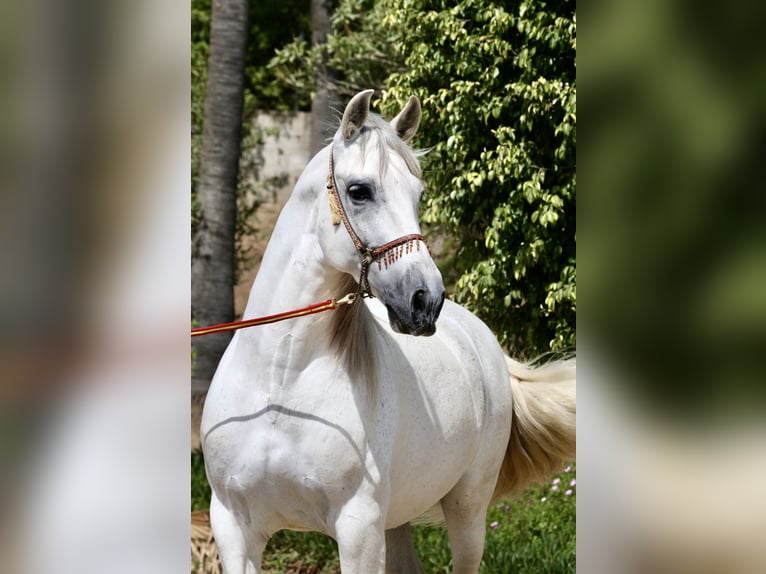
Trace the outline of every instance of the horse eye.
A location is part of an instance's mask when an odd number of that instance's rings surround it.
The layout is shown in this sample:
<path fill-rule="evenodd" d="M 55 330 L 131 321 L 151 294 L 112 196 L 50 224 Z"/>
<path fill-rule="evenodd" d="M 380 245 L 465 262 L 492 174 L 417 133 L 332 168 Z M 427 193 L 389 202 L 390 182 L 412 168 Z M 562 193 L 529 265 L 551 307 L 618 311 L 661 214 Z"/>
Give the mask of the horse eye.
<path fill-rule="evenodd" d="M 371 188 L 367 185 L 363 184 L 352 184 L 348 187 L 347 192 L 351 200 L 357 202 L 362 202 L 371 200 L 373 196 L 373 192 Z"/>

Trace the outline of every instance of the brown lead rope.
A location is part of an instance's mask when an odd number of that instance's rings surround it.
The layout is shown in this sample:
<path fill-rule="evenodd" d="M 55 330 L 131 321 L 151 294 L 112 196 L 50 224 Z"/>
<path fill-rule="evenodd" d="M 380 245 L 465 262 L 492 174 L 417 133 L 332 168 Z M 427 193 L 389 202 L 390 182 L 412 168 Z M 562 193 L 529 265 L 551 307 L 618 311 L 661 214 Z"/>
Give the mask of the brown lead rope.
<path fill-rule="evenodd" d="M 345 296 L 337 300 L 331 299 L 302 308 L 267 316 L 197 328 L 191 330 L 191 337 L 202 336 L 217 333 L 231 331 L 249 327 L 263 325 L 323 312 L 336 309 L 340 305 L 353 303 L 357 297 L 357 293 L 350 293 Z"/>

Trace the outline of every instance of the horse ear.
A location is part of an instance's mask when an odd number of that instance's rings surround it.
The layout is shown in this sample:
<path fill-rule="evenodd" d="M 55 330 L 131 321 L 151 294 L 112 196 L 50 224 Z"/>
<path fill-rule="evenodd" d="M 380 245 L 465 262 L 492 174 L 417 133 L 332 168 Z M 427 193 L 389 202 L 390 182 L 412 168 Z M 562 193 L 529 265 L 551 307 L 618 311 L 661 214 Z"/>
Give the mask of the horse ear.
<path fill-rule="evenodd" d="M 418 129 L 422 114 L 420 102 L 416 96 L 412 95 L 403 109 L 390 123 L 398 135 L 404 142 L 408 142 L 414 136 Z"/>
<path fill-rule="evenodd" d="M 370 102 L 374 90 L 370 89 L 361 92 L 353 97 L 346 107 L 342 118 L 340 130 L 343 138 L 347 142 L 359 131 L 366 121 L 369 112 Z"/>

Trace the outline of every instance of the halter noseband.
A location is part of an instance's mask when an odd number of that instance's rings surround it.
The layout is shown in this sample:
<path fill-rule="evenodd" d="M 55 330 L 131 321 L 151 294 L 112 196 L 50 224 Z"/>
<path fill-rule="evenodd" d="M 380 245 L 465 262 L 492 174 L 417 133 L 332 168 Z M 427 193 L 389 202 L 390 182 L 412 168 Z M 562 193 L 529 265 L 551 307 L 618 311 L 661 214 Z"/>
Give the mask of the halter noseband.
<path fill-rule="evenodd" d="M 327 178 L 328 199 L 333 217 L 333 224 L 338 225 L 342 221 L 361 258 L 361 269 L 359 283 L 359 293 L 364 297 L 373 298 L 368 279 L 369 267 L 373 261 L 377 261 L 379 271 L 383 265 L 387 268 L 404 254 L 411 253 L 414 245 L 417 250 L 420 250 L 420 242 L 424 243 L 430 252 L 430 248 L 424 236 L 420 234 L 409 234 L 398 238 L 374 248 L 366 246 L 351 225 L 344 207 L 339 195 L 334 176 L 334 162 L 333 158 L 334 144 L 331 144 L 329 156 L 329 170 Z"/>

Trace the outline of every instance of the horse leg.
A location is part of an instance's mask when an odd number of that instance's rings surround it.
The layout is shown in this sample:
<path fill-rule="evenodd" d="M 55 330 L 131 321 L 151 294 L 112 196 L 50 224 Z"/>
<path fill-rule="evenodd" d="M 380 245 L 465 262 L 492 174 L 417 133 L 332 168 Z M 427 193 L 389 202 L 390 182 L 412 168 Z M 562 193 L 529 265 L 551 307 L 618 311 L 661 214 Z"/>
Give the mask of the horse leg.
<path fill-rule="evenodd" d="M 386 556 L 384 522 L 384 517 L 379 505 L 376 501 L 364 502 L 352 499 L 342 510 L 335 523 L 335 537 L 338 547 L 341 571 L 344 574 L 385 574 Z"/>
<path fill-rule="evenodd" d="M 449 540 L 453 559 L 453 574 L 476 574 L 479 570 L 484 548 L 486 528 L 486 518 L 487 506 L 491 496 L 491 486 L 488 492 L 480 486 L 474 488 L 463 486 L 459 483 L 456 487 L 445 496 L 441 503 L 442 509 L 446 520 Z M 485 492 L 485 496 L 479 497 L 476 492 Z"/>
<path fill-rule="evenodd" d="M 412 536 L 411 527 L 408 522 L 396 528 L 385 531 L 386 557 L 386 574 L 425 574 L 422 566 L 419 560 L 413 543 Z"/>
<path fill-rule="evenodd" d="M 261 574 L 260 564 L 262 554 L 268 540 L 267 536 L 251 535 L 243 530 L 235 514 L 223 505 L 213 493 L 211 500 L 210 509 L 210 520 L 214 538 L 225 574 Z"/>

